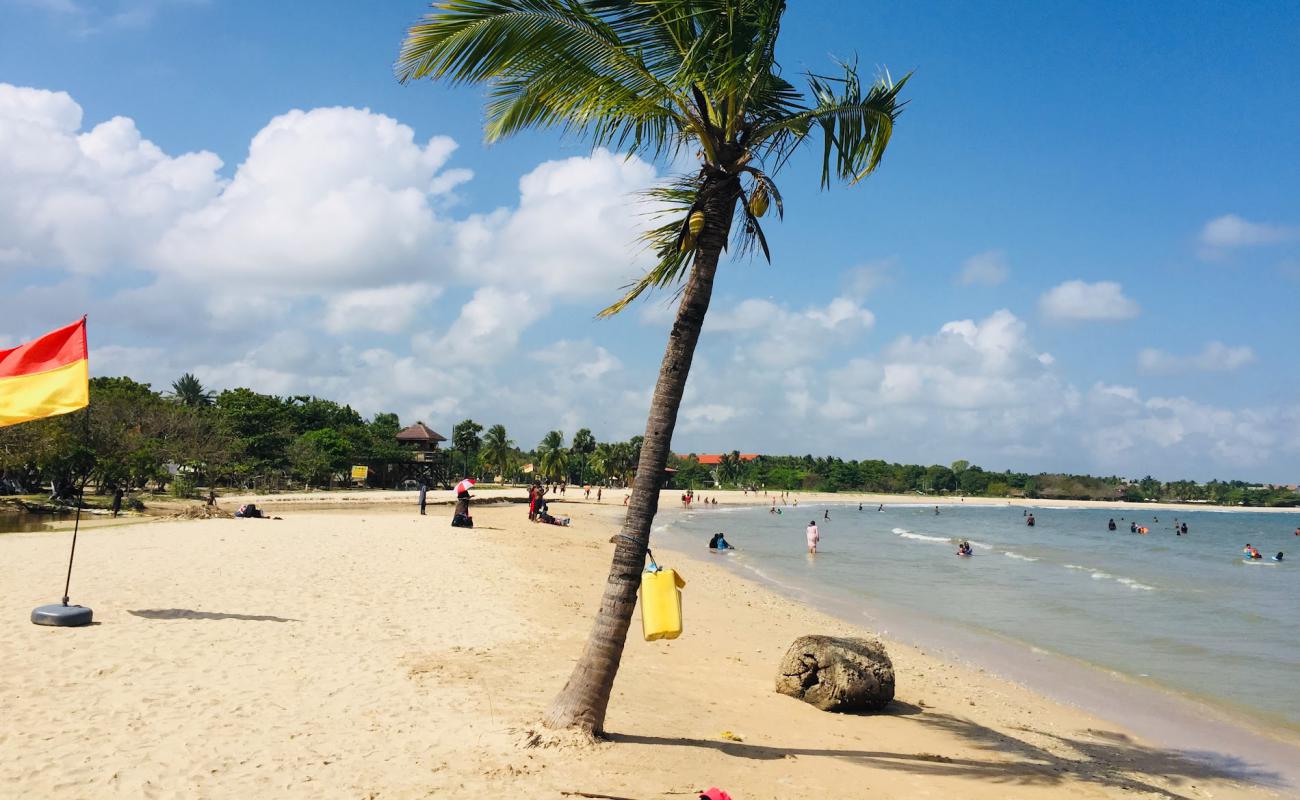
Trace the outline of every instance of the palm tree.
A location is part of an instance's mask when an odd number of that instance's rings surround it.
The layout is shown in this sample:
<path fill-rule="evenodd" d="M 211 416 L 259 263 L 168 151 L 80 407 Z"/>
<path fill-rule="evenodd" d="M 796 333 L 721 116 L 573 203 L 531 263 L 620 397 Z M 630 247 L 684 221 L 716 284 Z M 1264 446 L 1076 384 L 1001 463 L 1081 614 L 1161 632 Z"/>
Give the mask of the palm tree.
<path fill-rule="evenodd" d="M 611 464 L 612 446 L 607 443 L 598 443 L 595 447 L 589 459 L 589 468 L 602 480 L 611 476 L 610 468 Z"/>
<path fill-rule="evenodd" d="M 582 461 L 580 473 L 578 484 L 586 484 L 586 479 L 588 456 L 594 452 L 596 443 L 590 429 L 582 428 L 575 433 L 570 449 L 571 453 L 580 457 Z"/>
<path fill-rule="evenodd" d="M 723 455 L 718 466 L 717 474 L 719 486 L 724 483 L 729 484 L 735 483 L 740 473 L 741 463 L 739 451 L 734 451 Z"/>
<path fill-rule="evenodd" d="M 187 372 L 173 383 L 171 395 L 176 402 L 189 407 L 204 407 L 211 406 L 214 401 L 214 393 L 205 389 L 197 377 Z"/>
<path fill-rule="evenodd" d="M 568 454 L 563 445 L 563 432 L 556 430 L 548 432 L 538 447 L 539 462 L 538 466 L 542 476 L 549 480 L 558 480 L 565 475 L 568 464 Z"/>
<path fill-rule="evenodd" d="M 834 178 L 856 183 L 879 165 L 902 105 L 898 94 L 907 78 L 894 84 L 887 75 L 867 87 L 859 79 L 855 63 L 841 64 L 837 76 L 807 74 L 810 98 L 784 79 L 774 56 L 785 0 L 445 0 L 407 32 L 396 68 L 401 81 L 426 78 L 488 85 L 485 131 L 488 142 L 531 128 L 557 128 L 587 135 L 594 145 L 607 145 L 652 157 L 698 154 L 699 170 L 678 177 L 650 192 L 664 223 L 645 234 L 658 262 L 601 315 L 616 314 L 648 289 L 678 287 L 681 298 L 657 380 L 629 507 L 593 630 L 567 683 L 544 717 L 545 724 L 600 733 L 631 618 L 681 399 L 711 295 L 720 256 L 730 241 L 741 252 L 758 248 L 770 258 L 759 220 L 772 205 L 782 214 L 782 200 L 772 178 L 798 147 L 820 133 L 823 187 Z"/>
<path fill-rule="evenodd" d="M 505 427 L 499 423 L 491 426 L 483 437 L 481 455 L 484 465 L 492 469 L 496 474 L 504 476 L 508 474 L 513 456 L 514 442 L 509 439 Z"/>

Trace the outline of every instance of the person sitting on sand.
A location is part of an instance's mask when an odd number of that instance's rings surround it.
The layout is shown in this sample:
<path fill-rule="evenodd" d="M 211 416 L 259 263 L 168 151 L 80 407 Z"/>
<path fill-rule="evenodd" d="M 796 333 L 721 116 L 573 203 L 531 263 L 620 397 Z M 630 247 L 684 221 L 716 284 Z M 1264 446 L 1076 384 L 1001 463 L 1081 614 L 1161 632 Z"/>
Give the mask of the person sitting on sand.
<path fill-rule="evenodd" d="M 816 554 L 819 541 L 819 532 L 815 520 L 811 520 L 806 531 L 806 537 L 809 554 Z"/>
<path fill-rule="evenodd" d="M 472 518 L 469 512 L 469 508 L 471 496 L 468 491 L 462 491 L 458 493 L 458 497 L 451 524 L 454 527 L 473 528 L 474 526 Z"/>

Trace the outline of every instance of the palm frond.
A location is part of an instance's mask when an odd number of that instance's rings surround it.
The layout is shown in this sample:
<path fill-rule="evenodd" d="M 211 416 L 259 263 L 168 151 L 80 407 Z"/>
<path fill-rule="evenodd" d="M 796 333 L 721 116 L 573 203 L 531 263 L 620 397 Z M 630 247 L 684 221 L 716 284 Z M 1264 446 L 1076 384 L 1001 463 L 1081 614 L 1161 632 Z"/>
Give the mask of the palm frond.
<path fill-rule="evenodd" d="M 767 123 L 754 132 L 755 146 L 781 163 L 806 140 L 815 128 L 820 128 L 823 135 L 823 152 L 822 187 L 828 187 L 832 176 L 852 184 L 867 176 L 879 165 L 892 134 L 893 124 L 906 103 L 899 99 L 899 93 L 910 77 L 911 73 L 894 83 L 886 72 L 864 95 L 855 63 L 844 63 L 842 77 L 830 77 L 813 74 L 808 75 L 810 90 L 817 103 L 813 107 Z"/>
<path fill-rule="evenodd" d="M 632 4 L 584 4 L 562 0 L 448 0 L 408 31 L 396 67 L 399 79 L 442 78 L 458 83 L 490 83 L 495 101 L 489 107 L 488 139 L 496 139 L 527 126 L 559 125 L 593 135 L 597 143 L 636 142 L 641 146 L 660 153 L 676 145 L 663 139 L 661 132 L 685 125 L 686 97 L 663 78 L 674 74 L 672 51 L 661 32 L 639 30 L 631 23 L 644 16 L 626 13 L 639 10 Z M 647 52 L 653 56 L 654 70 L 644 59 Z M 632 37 L 625 42 L 619 32 Z"/>
<path fill-rule="evenodd" d="M 642 235 L 647 248 L 655 254 L 656 262 L 641 278 L 623 287 L 624 293 L 620 299 L 598 313 L 597 317 L 608 317 L 620 312 L 648 290 L 666 287 L 680 282 L 693 260 L 694 250 L 683 245 L 689 234 L 689 218 L 691 213 L 699 207 L 703 180 L 699 174 L 681 174 L 664 184 L 650 189 L 643 193 L 643 198 L 653 206 L 647 215 L 662 222 Z"/>

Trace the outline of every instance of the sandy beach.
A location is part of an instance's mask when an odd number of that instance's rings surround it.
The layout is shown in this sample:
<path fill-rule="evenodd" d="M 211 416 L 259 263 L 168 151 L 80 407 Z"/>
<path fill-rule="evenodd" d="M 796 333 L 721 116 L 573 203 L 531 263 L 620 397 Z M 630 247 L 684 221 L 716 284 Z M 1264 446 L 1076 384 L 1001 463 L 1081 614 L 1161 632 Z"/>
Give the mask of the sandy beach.
<path fill-rule="evenodd" d="M 888 643 L 898 674 L 898 698 L 888 713 L 834 716 L 773 692 L 776 664 L 793 638 L 808 633 L 871 635 L 794 603 L 717 566 L 656 548 L 657 557 L 684 573 L 686 632 L 676 641 L 646 643 L 635 620 L 609 712 L 610 742 L 585 743 L 538 728 L 540 713 L 565 679 L 591 623 L 622 510 L 622 491 L 605 492 L 605 504 L 574 502 L 581 492 L 570 488 L 569 501 L 552 507 L 574 521 L 570 528 L 532 525 L 516 503 L 479 505 L 473 532 L 449 528 L 450 509 L 438 505 L 422 518 L 405 492 L 278 496 L 256 500 L 284 520 L 168 520 L 93 529 L 80 539 L 72 599 L 95 608 L 96 626 L 80 630 L 40 628 L 26 622 L 32 606 L 58 600 L 69 538 L 60 532 L 0 535 L 0 699 L 0 783 L 6 795 L 32 797 L 537 797 L 678 798 L 717 785 L 737 799 L 803 797 L 1286 797 L 1293 788 L 1249 782 L 1249 766 L 1232 774 L 1154 746 L 1118 726 L 985 673 L 896 642 Z M 522 490 L 484 489 L 481 498 L 517 496 Z M 755 502 L 753 497 L 718 492 L 719 502 Z M 828 495 L 820 501 L 852 501 L 859 496 Z M 930 502 L 913 496 L 878 502 Z M 227 510 L 247 498 L 222 498 Z"/>

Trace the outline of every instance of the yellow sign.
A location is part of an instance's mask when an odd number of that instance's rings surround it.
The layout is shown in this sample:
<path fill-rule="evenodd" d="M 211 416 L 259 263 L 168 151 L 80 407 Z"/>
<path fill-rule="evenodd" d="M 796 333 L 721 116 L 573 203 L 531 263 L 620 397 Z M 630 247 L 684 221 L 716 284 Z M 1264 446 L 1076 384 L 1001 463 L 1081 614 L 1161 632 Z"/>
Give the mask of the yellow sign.
<path fill-rule="evenodd" d="M 351 477 L 353 481 L 359 481 L 363 482 L 367 480 L 368 476 L 368 466 L 353 466 L 351 469 Z"/>

